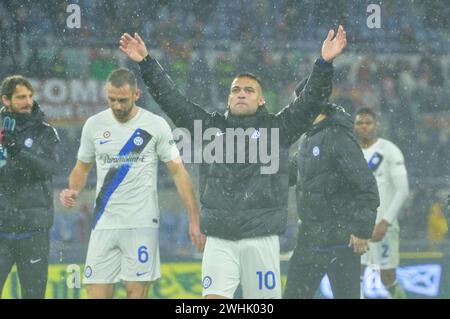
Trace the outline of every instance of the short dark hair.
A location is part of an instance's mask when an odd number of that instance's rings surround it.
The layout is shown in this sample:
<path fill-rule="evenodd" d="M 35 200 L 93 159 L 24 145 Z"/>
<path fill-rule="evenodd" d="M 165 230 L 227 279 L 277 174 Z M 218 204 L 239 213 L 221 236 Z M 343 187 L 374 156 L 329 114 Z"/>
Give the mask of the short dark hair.
<path fill-rule="evenodd" d="M 361 107 L 363 108 L 359 108 L 356 112 L 355 117 L 359 115 L 368 115 L 372 116 L 374 120 L 377 120 L 377 116 L 375 111 L 370 108 L 366 107 Z"/>
<path fill-rule="evenodd" d="M 26 87 L 28 89 L 34 94 L 34 89 L 31 84 L 24 76 L 20 75 L 13 75 L 8 77 L 7 77 L 3 80 L 2 85 L 1 92 L 1 96 L 5 96 L 10 100 L 11 100 L 14 93 L 17 85 L 22 85 Z"/>
<path fill-rule="evenodd" d="M 130 70 L 126 68 L 120 68 L 115 70 L 110 73 L 107 79 L 107 83 L 110 83 L 115 87 L 119 88 L 126 85 L 130 85 L 131 89 L 135 91 L 137 88 L 137 81 L 135 76 L 133 72 Z"/>
<path fill-rule="evenodd" d="M 243 72 L 245 73 L 240 73 L 234 77 L 234 79 L 248 77 L 246 78 L 250 78 L 254 80 L 258 83 L 261 88 L 261 90 L 263 89 L 263 85 L 261 80 L 255 75 L 253 73 L 247 72 Z"/>

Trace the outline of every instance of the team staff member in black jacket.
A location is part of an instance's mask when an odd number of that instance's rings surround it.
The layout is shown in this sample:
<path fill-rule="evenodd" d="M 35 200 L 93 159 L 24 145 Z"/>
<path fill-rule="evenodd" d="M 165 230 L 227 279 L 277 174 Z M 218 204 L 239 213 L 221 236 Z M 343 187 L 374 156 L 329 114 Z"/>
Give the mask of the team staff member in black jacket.
<path fill-rule="evenodd" d="M 23 77 L 15 75 L 5 78 L 2 84 L 1 98 L 4 106 L 0 112 L 0 117 L 3 127 L 1 132 L 0 189 L 0 296 L 5 281 L 14 263 L 17 265 L 23 298 L 44 298 L 47 279 L 49 248 L 49 230 L 53 223 L 53 197 L 52 176 L 57 167 L 57 160 L 56 147 L 59 142 L 59 138 L 55 129 L 45 122 L 44 115 L 37 103 L 33 101 L 33 88 L 29 81 Z"/>
<path fill-rule="evenodd" d="M 265 107 L 261 82 L 251 74 L 240 74 L 232 81 L 228 102 L 228 110 L 225 114 L 209 113 L 186 99 L 176 88 L 171 80 L 155 59 L 149 55 L 145 45 L 139 35 L 135 34 L 134 38 L 127 34 L 122 35 L 119 47 L 134 61 L 139 62 L 143 78 L 152 96 L 178 127 L 185 127 L 192 133 L 195 129 L 194 120 L 200 120 L 204 130 L 212 128 L 218 129 L 215 139 L 229 133 L 229 128 L 256 129 L 247 140 L 264 138 L 263 128 L 268 129 L 269 133 L 274 129 L 280 134 L 276 143 L 279 148 L 275 156 L 279 162 L 279 169 L 269 174 L 263 174 L 261 169 L 264 164 L 259 158 L 257 163 L 201 163 L 200 170 L 201 228 L 207 239 L 202 263 L 203 295 L 209 298 L 233 298 L 237 286 L 241 283 L 244 298 L 281 298 L 281 288 L 279 254 L 279 235 L 285 231 L 287 216 L 288 174 L 288 148 L 311 124 L 320 111 L 314 106 L 327 100 L 330 94 L 333 69 L 331 61 L 341 53 L 346 44 L 345 30 L 340 26 L 335 38 L 331 29 L 322 47 L 322 58 L 317 61 L 302 94 L 291 104 L 277 114 L 270 114 Z M 249 145 L 245 144 L 245 154 L 249 155 Z M 234 150 L 234 156 L 239 156 L 240 152 Z M 225 136 L 224 143 L 229 146 Z"/>
<path fill-rule="evenodd" d="M 313 126 L 300 138 L 299 150 L 297 158 L 297 207 L 301 223 L 297 245 L 290 262 L 284 298 L 313 298 L 323 276 L 328 274 L 333 292 L 335 298 L 350 298 L 358 299 L 360 295 L 360 255 L 366 251 L 376 217 L 376 210 L 379 205 L 379 196 L 376 182 L 366 162 L 353 133 L 353 122 L 350 116 L 342 107 L 329 103 L 323 105 L 323 111 L 316 119 Z"/>

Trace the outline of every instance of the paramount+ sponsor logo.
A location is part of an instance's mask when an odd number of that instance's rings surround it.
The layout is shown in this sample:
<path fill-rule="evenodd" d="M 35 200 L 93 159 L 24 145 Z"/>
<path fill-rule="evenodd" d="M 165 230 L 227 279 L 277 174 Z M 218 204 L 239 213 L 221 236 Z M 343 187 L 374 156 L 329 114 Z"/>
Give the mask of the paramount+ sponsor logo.
<path fill-rule="evenodd" d="M 112 156 L 108 154 L 101 154 L 99 157 L 102 165 L 111 164 L 115 164 L 134 163 L 143 162 L 145 161 L 145 157 L 144 155 L 132 154 L 124 156 L 118 156 L 120 155 Z"/>

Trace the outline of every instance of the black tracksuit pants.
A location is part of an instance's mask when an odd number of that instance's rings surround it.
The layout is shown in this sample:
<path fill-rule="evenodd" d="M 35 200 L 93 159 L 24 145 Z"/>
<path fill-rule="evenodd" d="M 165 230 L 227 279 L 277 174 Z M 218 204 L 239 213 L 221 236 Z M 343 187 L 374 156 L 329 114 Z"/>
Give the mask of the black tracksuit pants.
<path fill-rule="evenodd" d="M 317 290 L 324 275 L 327 274 L 330 281 L 333 294 L 335 299 L 360 299 L 360 255 L 355 254 L 352 248 L 349 248 L 345 245 L 333 247 L 320 248 L 309 247 L 303 243 L 298 243 L 290 262 L 286 286 L 283 298 L 288 299 L 309 299 L 313 298 Z"/>
<path fill-rule="evenodd" d="M 49 248 L 50 244 L 49 231 L 44 231 L 25 234 L 8 234 L 0 232 L 0 298 L 4 284 L 14 264 L 16 264 L 20 282 L 22 294 L 22 298 L 27 299 L 44 299 L 47 282 L 48 274 Z"/>

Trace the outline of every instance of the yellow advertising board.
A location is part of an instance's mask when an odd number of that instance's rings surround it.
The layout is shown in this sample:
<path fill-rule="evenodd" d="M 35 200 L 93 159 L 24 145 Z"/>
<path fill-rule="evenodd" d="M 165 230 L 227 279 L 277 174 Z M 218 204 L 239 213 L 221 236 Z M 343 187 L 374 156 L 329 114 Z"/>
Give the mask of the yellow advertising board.
<path fill-rule="evenodd" d="M 202 289 L 201 282 L 201 262 L 184 262 L 182 263 L 163 263 L 161 266 L 162 278 L 153 285 L 149 292 L 149 298 L 179 299 L 190 298 L 201 298 Z M 83 265 L 53 264 L 49 266 L 49 276 L 47 285 L 46 298 L 51 299 L 69 299 L 86 298 L 86 287 L 81 283 L 83 275 Z M 20 287 L 18 275 L 15 267 L 6 282 L 3 290 L 2 297 L 8 299 L 20 298 Z M 115 298 L 126 298 L 126 292 L 122 284 L 118 284 L 115 293 Z"/>

